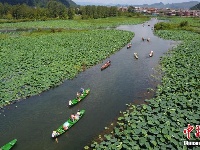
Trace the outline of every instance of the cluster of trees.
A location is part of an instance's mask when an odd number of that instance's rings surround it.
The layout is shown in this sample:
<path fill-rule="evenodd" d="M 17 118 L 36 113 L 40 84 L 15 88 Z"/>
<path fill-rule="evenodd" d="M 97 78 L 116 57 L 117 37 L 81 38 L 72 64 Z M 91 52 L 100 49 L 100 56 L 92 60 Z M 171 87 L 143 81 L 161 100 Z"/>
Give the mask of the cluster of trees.
<path fill-rule="evenodd" d="M 68 8 L 63 4 L 59 2 L 55 1 L 50 1 L 47 5 L 47 7 L 32 7 L 25 4 L 10 5 L 6 3 L 4 4 L 0 3 L 0 18 L 7 19 L 33 19 L 44 20 L 48 18 L 60 18 L 65 19 L 67 18 L 72 19 L 74 14 L 74 10 L 72 8 Z M 71 12 L 72 10 L 72 14 Z"/>
<path fill-rule="evenodd" d="M 141 14 L 135 12 L 135 7 L 131 6 L 129 6 L 127 10 L 119 9 L 117 8 L 119 7 L 113 6 L 108 7 L 106 6 L 95 6 L 87 5 L 89 6 L 84 6 L 77 9 L 75 13 L 82 16 L 82 19 L 86 19 L 90 18 L 95 19 L 100 18 L 113 17 L 120 16 L 124 15 L 122 16 L 127 16 L 131 17 L 132 16 L 137 15 L 137 16 Z"/>
<path fill-rule="evenodd" d="M 30 19 L 45 20 L 49 18 L 69 19 L 73 19 L 75 15 L 75 14 L 81 16 L 82 19 L 86 19 L 90 18 L 93 19 L 111 17 L 120 16 L 122 15 L 133 14 L 134 10 L 135 9 L 131 7 L 127 10 L 129 11 L 124 12 L 116 7 L 114 6 L 109 7 L 105 6 L 94 6 L 87 5 L 89 6 L 71 7 L 66 7 L 63 3 L 56 1 L 49 1 L 46 6 L 47 7 L 32 7 L 25 4 L 9 5 L 11 4 L 6 3 L 2 4 L 1 2 L 0 5 L 0 18 L 7 19 Z"/>
<path fill-rule="evenodd" d="M 82 16 L 82 19 L 86 19 L 91 18 L 95 19 L 99 18 L 114 17 L 120 15 L 120 12 L 117 7 L 111 6 L 112 7 L 100 6 L 93 6 L 87 5 L 89 6 L 84 6 L 77 9 L 75 10 L 77 10 L 76 13 L 77 14 Z"/>

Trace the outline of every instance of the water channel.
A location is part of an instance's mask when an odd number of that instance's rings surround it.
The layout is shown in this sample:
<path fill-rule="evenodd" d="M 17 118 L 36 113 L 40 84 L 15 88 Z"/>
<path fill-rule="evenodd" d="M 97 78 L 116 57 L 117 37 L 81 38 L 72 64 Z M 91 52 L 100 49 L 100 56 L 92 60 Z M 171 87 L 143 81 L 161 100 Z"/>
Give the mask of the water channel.
<path fill-rule="evenodd" d="M 141 24 L 137 25 L 123 25 L 116 28 L 120 30 L 126 30 L 134 32 L 135 36 L 131 41 L 133 46 L 129 49 L 125 47 L 102 62 L 106 62 L 109 58 L 112 62 L 110 67 L 102 71 L 100 69 L 102 63 L 92 67 L 81 73 L 77 77 L 72 80 L 68 80 L 58 87 L 51 89 L 41 94 L 13 104 L 0 111 L 0 144 L 1 146 L 15 138 L 17 138 L 18 141 L 13 150 L 77 150 L 81 150 L 86 145 L 95 137 L 118 116 L 120 111 L 124 111 L 126 108 L 126 104 L 142 99 L 142 93 L 146 91 L 146 89 L 152 87 L 152 79 L 151 74 L 154 74 L 154 69 L 158 64 L 160 57 L 169 49 L 174 45 L 173 41 L 164 40 L 154 35 L 151 29 L 158 20 L 152 19 L 143 27 Z M 79 109 L 85 109 L 86 113 L 83 118 L 68 131 L 59 137 L 58 138 L 58 143 L 51 138 L 51 133 L 68 119 L 71 113 L 75 113 Z M 77 105 L 71 108 L 66 107 L 69 99 L 73 99 L 80 87 L 92 89 L 89 96 Z M 151 59 L 147 56 L 152 49 L 154 51 L 154 55 Z M 138 53 L 139 58 L 137 61 L 133 55 L 134 51 Z M 142 37 L 151 39 L 150 42 L 140 40 Z"/>

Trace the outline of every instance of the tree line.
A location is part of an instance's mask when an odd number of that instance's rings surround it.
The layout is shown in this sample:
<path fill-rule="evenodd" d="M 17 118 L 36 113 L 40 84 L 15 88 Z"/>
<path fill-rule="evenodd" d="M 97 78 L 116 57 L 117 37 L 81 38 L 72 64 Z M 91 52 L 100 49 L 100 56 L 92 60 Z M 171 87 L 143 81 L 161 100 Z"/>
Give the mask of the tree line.
<path fill-rule="evenodd" d="M 49 1 L 46 7 L 32 7 L 25 4 L 9 5 L 11 4 L 3 3 L 5 4 L 0 3 L 0 18 L 5 19 L 17 19 L 15 20 L 24 19 L 28 19 L 45 20 L 49 18 L 70 19 L 74 19 L 74 16 L 77 15 L 81 16 L 82 19 L 90 19 L 88 18 L 94 19 L 110 17 L 125 15 L 132 13 L 129 8 L 128 12 L 123 12 L 125 11 L 120 10 L 115 6 L 108 7 L 106 6 L 95 6 L 87 5 L 89 6 L 71 7 L 67 7 L 63 4 L 61 2 L 55 1 Z"/>
<path fill-rule="evenodd" d="M 33 19 L 44 20 L 48 18 L 63 18 L 61 19 L 67 18 L 69 17 L 68 13 L 70 12 L 71 8 L 67 8 L 66 6 L 59 2 L 55 1 L 50 1 L 47 5 L 47 7 L 32 7 L 25 4 L 23 4 L 11 5 L 6 3 L 4 4 L 0 3 L 0 18 L 5 19 Z"/>

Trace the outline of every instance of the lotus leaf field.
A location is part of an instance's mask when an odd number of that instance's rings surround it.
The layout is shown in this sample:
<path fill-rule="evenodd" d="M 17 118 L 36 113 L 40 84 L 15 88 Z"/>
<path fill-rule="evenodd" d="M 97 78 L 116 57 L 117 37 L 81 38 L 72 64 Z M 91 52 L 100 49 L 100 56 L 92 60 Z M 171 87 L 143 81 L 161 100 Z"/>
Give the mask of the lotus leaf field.
<path fill-rule="evenodd" d="M 85 146 L 85 149 L 111 149 L 115 150 L 120 149 L 134 150 L 141 149 L 150 149 L 154 150 L 167 149 L 178 149 L 182 150 L 191 149 L 199 149 L 199 146 L 184 146 L 184 141 L 195 141 L 200 141 L 195 135 L 196 131 L 195 128 L 200 122 L 200 108 L 199 110 L 200 102 L 200 51 L 200 35 L 192 32 L 179 30 L 175 31 L 171 30 L 160 30 L 155 33 L 165 39 L 169 39 L 177 41 L 181 41 L 181 44 L 169 51 L 161 60 L 161 64 L 163 75 L 161 83 L 157 88 L 155 97 L 149 100 L 145 100 L 148 104 L 137 105 L 137 106 L 130 104 L 128 108 L 118 119 L 117 124 L 112 131 L 107 133 L 103 138 L 100 138 L 101 142 L 93 141 L 90 146 Z M 182 132 L 187 128 L 188 124 L 194 126 L 194 129 L 191 133 L 191 139 L 189 140 L 187 138 Z"/>
<path fill-rule="evenodd" d="M 131 40 L 134 35 L 134 33 L 126 31 L 114 30 L 92 30 L 88 31 L 83 31 L 54 33 L 41 35 L 24 36 L 20 36 L 5 38 L 0 40 L 0 93 L 1 97 L 0 102 L 0 108 L 10 103 L 14 100 L 16 100 L 41 93 L 43 91 L 60 84 L 66 79 L 71 79 L 84 69 L 92 66 L 98 63 L 106 58 L 124 46 Z"/>

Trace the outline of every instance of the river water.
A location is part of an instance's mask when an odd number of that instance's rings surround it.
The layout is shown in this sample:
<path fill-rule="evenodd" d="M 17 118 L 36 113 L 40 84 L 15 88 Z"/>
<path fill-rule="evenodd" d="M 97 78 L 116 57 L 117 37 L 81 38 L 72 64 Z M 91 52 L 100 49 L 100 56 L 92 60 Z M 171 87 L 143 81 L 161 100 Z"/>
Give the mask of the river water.
<path fill-rule="evenodd" d="M 120 111 L 123 111 L 127 108 L 125 104 L 134 102 L 141 98 L 146 89 L 152 87 L 152 79 L 151 74 L 154 74 L 154 69 L 158 64 L 160 57 L 175 44 L 173 41 L 164 40 L 153 35 L 151 28 L 158 21 L 152 18 L 144 27 L 141 25 L 123 25 L 116 28 L 120 30 L 126 30 L 134 32 L 135 36 L 131 41 L 133 46 L 129 49 L 124 47 L 120 50 L 101 63 L 86 70 L 78 75 L 72 80 L 68 80 L 58 87 L 51 89 L 41 94 L 16 103 L 6 107 L 1 111 L 0 118 L 0 146 L 17 137 L 18 141 L 13 150 L 77 150 L 81 150 L 86 145 L 95 137 L 118 116 Z M 58 143 L 51 138 L 51 133 L 68 119 L 71 113 L 75 113 L 79 109 L 85 109 L 86 112 L 82 119 L 68 131 L 62 135 L 58 137 Z M 77 91 L 82 87 L 91 89 L 89 96 L 77 105 L 71 108 L 67 108 L 68 100 L 74 98 Z M 108 60 L 111 60 L 111 66 L 103 71 L 100 70 L 101 65 Z M 152 49 L 154 51 L 154 55 L 151 59 L 147 56 Z M 133 56 L 134 51 L 138 53 L 139 58 L 137 61 Z M 142 37 L 146 38 L 150 37 L 150 42 L 140 40 Z"/>

